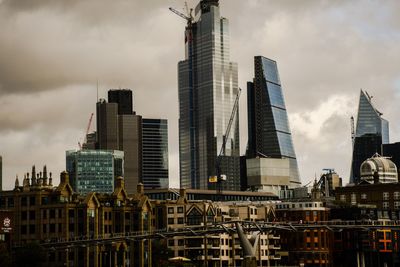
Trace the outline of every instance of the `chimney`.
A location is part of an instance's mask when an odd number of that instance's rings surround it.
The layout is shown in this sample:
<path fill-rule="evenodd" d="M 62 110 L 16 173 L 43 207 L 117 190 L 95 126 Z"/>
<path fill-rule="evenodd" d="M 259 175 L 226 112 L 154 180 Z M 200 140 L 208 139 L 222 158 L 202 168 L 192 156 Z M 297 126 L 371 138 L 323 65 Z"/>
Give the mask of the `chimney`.
<path fill-rule="evenodd" d="M 116 188 L 125 188 L 124 184 L 124 180 L 123 177 L 120 176 L 116 178 Z"/>
<path fill-rule="evenodd" d="M 35 165 L 33 165 L 32 168 L 31 184 L 32 186 L 36 185 L 37 181 L 36 183 L 36 172 Z M 29 179 L 29 176 L 28 177 Z"/>
<path fill-rule="evenodd" d="M 47 170 L 47 166 L 45 165 L 43 168 L 43 185 L 47 186 L 48 184 Z"/>
<path fill-rule="evenodd" d="M 52 174 L 50 171 L 49 185 L 48 183 L 49 186 L 53 186 L 52 181 Z"/>
<path fill-rule="evenodd" d="M 138 183 L 137 188 L 137 192 L 138 194 L 142 194 L 143 196 L 144 192 L 144 187 L 143 183 Z"/>

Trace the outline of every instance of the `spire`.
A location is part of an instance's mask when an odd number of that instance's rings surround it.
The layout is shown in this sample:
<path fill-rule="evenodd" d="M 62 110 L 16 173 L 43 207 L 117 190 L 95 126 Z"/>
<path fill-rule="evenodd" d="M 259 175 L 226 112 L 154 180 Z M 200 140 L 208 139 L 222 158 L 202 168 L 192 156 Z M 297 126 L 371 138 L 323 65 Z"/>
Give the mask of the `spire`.
<path fill-rule="evenodd" d="M 44 165 L 43 170 L 43 185 L 46 186 L 47 186 L 48 179 L 47 174 L 47 167 L 48 166 Z"/>
<path fill-rule="evenodd" d="M 15 188 L 18 188 L 19 186 L 19 182 L 18 175 L 16 175 L 15 184 Z"/>
<path fill-rule="evenodd" d="M 36 185 L 37 182 L 36 177 L 36 169 L 34 164 L 32 167 L 32 171 L 31 184 L 32 186 Z"/>
<path fill-rule="evenodd" d="M 52 181 L 52 173 L 50 172 L 49 184 L 48 184 L 51 188 L 53 186 Z"/>

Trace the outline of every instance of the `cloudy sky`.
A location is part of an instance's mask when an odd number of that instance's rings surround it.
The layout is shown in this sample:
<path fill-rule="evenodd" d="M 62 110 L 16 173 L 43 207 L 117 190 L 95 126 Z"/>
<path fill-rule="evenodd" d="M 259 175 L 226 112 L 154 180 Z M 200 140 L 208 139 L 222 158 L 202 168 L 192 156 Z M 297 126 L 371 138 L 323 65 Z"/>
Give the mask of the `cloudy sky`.
<path fill-rule="evenodd" d="M 95 109 L 97 80 L 99 84 L 99 97 L 105 97 L 108 88 L 131 88 L 134 92 L 135 111 L 145 117 L 167 118 L 169 122 L 170 177 L 172 186 L 178 186 L 178 121 L 177 62 L 184 57 L 183 36 L 185 21 L 168 10 L 169 5 L 183 11 L 184 0 L 117 0 L 113 1 L 101 0 L 0 0 L 0 153 L 3 157 L 3 188 L 12 189 L 16 173 L 21 177 L 34 163 L 38 168 L 46 164 L 58 179 L 59 172 L 65 169 L 65 151 L 78 148 L 77 141 L 82 141 L 90 115 Z M 221 14 L 230 20 L 231 60 L 239 63 L 239 82 L 242 89 L 253 76 L 253 56 L 262 55 L 277 60 L 302 179 L 304 183 L 310 180 L 324 168 L 334 168 L 347 182 L 351 158 L 350 115 L 356 115 L 360 88 L 366 89 L 374 97 L 372 101 L 390 122 L 390 138 L 392 142 L 400 141 L 400 129 L 398 123 L 400 87 L 400 2 L 388 1 L 247 0 L 221 0 Z M 247 143 L 246 112 L 246 94 L 242 94 L 240 108 L 242 154 Z M 191 7 L 198 1 L 188 1 Z"/>

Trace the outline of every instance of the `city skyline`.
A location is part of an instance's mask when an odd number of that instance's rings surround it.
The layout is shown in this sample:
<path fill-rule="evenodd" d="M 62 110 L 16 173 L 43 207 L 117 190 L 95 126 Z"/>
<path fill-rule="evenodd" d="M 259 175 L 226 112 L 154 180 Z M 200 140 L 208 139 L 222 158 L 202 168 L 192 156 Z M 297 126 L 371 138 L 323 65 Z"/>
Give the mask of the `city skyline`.
<path fill-rule="evenodd" d="M 50 1 L 37 2 L 0 0 L 0 77 L 0 153 L 3 157 L 3 189 L 12 189 L 16 173 L 22 177 L 25 170 L 34 164 L 40 166 L 46 163 L 49 170 L 55 174 L 65 169 L 65 151 L 78 148 L 77 141 L 82 141 L 90 114 L 95 111 L 97 80 L 99 84 L 99 97 L 105 98 L 109 88 L 132 88 L 135 98 L 135 110 L 145 117 L 167 118 L 169 122 L 170 186 L 178 185 L 178 109 L 177 62 L 183 58 L 183 28 L 186 22 L 168 11 L 169 5 L 181 11 L 185 1 L 152 1 L 148 3 L 118 1 L 113 4 L 74 1 L 54 3 Z M 383 6 L 379 3 L 356 1 L 350 3 L 314 1 L 226 1 L 221 0 L 221 14 L 230 19 L 231 60 L 238 63 L 240 88 L 246 88 L 246 82 L 252 78 L 254 56 L 260 55 L 277 60 L 284 90 L 287 109 L 302 182 L 306 183 L 325 168 L 333 168 L 348 182 L 351 157 L 350 117 L 357 114 L 358 93 L 361 88 L 374 96 L 374 102 L 390 123 L 390 142 L 400 141 L 400 131 L 397 120 L 400 84 L 397 64 L 400 60 L 400 48 L 395 44 L 400 38 L 400 22 L 396 15 L 400 7 L 395 1 L 389 1 Z M 241 154 L 244 154 L 247 141 L 245 93 L 240 100 Z M 189 5 L 194 7 L 197 1 L 190 1 Z"/>

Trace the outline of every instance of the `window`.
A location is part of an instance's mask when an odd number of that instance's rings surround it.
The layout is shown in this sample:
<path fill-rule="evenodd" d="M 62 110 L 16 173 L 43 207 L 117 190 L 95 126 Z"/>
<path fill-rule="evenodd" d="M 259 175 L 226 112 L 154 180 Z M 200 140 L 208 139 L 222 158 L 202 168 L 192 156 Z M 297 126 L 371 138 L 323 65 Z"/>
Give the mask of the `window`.
<path fill-rule="evenodd" d="M 183 207 L 178 207 L 177 210 L 178 213 L 183 213 Z"/>
<path fill-rule="evenodd" d="M 184 224 L 184 218 L 178 218 L 178 224 Z"/>
<path fill-rule="evenodd" d="M 353 193 L 351 195 L 351 203 L 352 205 L 356 205 L 357 203 L 356 195 L 357 194 Z"/>
<path fill-rule="evenodd" d="M 184 239 L 178 239 L 178 246 L 184 246 Z"/>
<path fill-rule="evenodd" d="M 21 206 L 27 206 L 27 198 L 26 197 L 22 197 L 21 200 Z"/>
<path fill-rule="evenodd" d="M 29 205 L 32 206 L 36 205 L 35 204 L 35 197 L 33 196 L 31 197 L 30 197 L 29 201 Z"/>
<path fill-rule="evenodd" d="M 33 224 L 29 225 L 29 234 L 35 234 L 35 226 L 36 225 Z"/>
<path fill-rule="evenodd" d="M 168 214 L 173 214 L 174 212 L 174 208 L 172 207 L 168 207 Z"/>
<path fill-rule="evenodd" d="M 400 201 L 395 201 L 394 204 L 394 208 L 396 209 L 400 209 Z"/>
<path fill-rule="evenodd" d="M 362 200 L 366 200 L 367 198 L 367 196 L 364 192 L 362 195 L 361 193 L 361 198 Z"/>
<path fill-rule="evenodd" d="M 29 219 L 31 220 L 35 220 L 36 215 L 35 217 L 35 211 L 29 211 Z"/>
<path fill-rule="evenodd" d="M 388 200 L 389 198 L 389 192 L 383 192 L 383 200 Z"/>
<path fill-rule="evenodd" d="M 168 239 L 168 246 L 171 246 L 169 247 L 174 246 L 174 239 L 170 239 L 169 241 Z"/>
<path fill-rule="evenodd" d="M 174 218 L 168 218 L 168 224 L 174 224 Z"/>
<path fill-rule="evenodd" d="M 341 196 L 340 194 L 340 201 L 341 201 L 345 202 L 346 200 L 346 195 L 342 194 Z"/>
<path fill-rule="evenodd" d="M 394 199 L 396 200 L 400 199 L 400 192 L 397 191 L 393 193 Z"/>
<path fill-rule="evenodd" d="M 388 209 L 389 207 L 389 202 L 383 202 L 383 209 Z"/>
<path fill-rule="evenodd" d="M 43 229 L 43 233 L 46 233 L 47 231 L 47 225 L 45 224 L 42 225 Z"/>
<path fill-rule="evenodd" d="M 21 225 L 21 234 L 23 235 L 27 234 L 27 225 Z"/>
<path fill-rule="evenodd" d="M 54 219 L 55 217 L 55 211 L 56 210 L 52 209 L 50 211 L 50 219 Z"/>
<path fill-rule="evenodd" d="M 28 212 L 26 211 L 22 211 L 21 214 L 21 220 L 27 220 L 27 216 Z"/>

